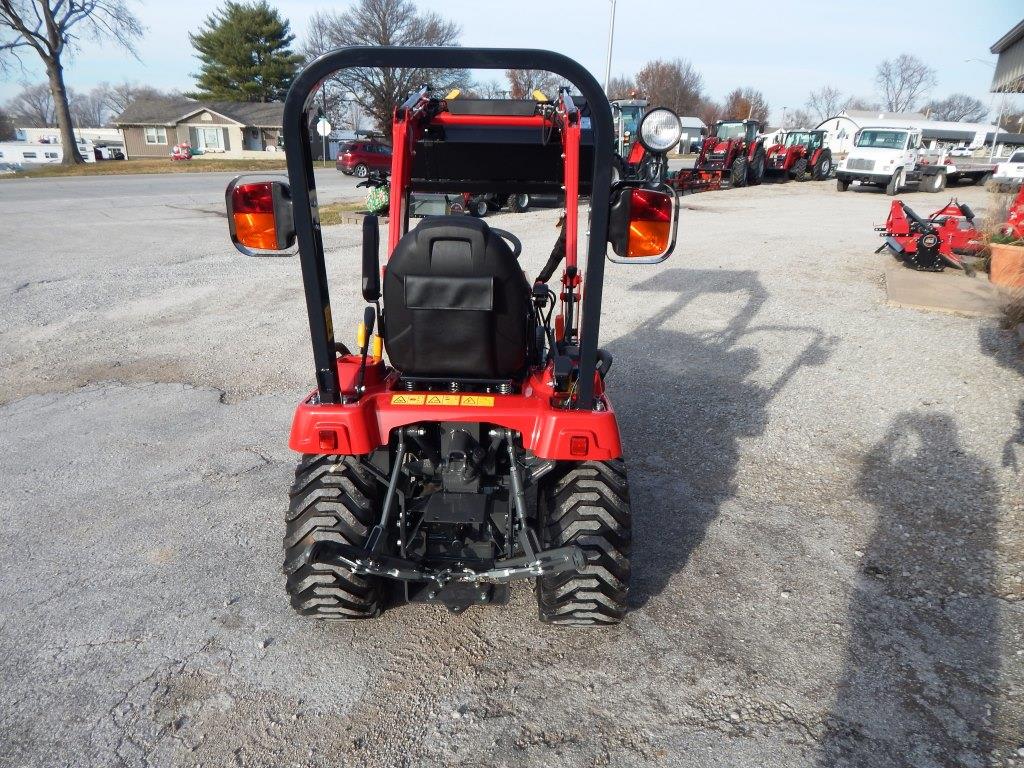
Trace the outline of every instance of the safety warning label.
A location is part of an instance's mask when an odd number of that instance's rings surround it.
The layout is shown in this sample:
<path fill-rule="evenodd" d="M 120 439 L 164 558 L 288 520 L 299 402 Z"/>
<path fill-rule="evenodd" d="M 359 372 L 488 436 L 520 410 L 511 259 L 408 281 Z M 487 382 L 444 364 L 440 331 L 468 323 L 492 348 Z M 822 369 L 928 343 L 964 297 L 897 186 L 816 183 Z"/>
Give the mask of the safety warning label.
<path fill-rule="evenodd" d="M 494 397 L 489 395 L 464 395 L 438 394 L 393 394 L 390 401 L 390 405 L 398 405 L 417 406 L 422 405 L 437 406 L 494 407 Z"/>

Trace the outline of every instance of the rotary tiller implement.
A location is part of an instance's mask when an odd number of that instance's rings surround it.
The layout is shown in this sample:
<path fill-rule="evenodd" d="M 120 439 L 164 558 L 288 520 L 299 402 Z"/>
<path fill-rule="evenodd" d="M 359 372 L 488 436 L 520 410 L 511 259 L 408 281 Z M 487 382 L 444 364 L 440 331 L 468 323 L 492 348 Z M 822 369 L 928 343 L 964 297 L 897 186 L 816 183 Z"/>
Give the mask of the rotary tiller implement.
<path fill-rule="evenodd" d="M 975 226 L 975 215 L 969 207 L 953 198 L 948 204 L 924 220 L 899 199 L 892 202 L 885 227 L 876 228 L 885 240 L 876 253 L 888 248 L 897 258 L 913 269 L 924 271 L 941 271 L 948 266 L 965 270 L 963 255 L 976 253 L 982 248 L 982 234 Z"/>
<path fill-rule="evenodd" d="M 291 490 L 284 542 L 286 585 L 294 608 L 304 615 L 341 619 L 372 618 L 394 599 L 442 604 L 455 613 L 475 604 L 506 602 L 510 580 L 535 579 L 540 619 L 551 623 L 612 624 L 626 614 L 632 515 L 616 417 L 605 384 L 612 357 L 597 347 L 604 266 L 609 243 L 616 262 L 657 263 L 672 253 L 679 207 L 673 190 L 641 179 L 611 180 L 614 132 L 609 104 L 597 81 L 578 63 L 552 52 L 520 49 L 434 48 L 347 48 L 324 54 L 299 73 L 285 101 L 284 126 L 289 182 L 234 180 L 227 191 L 231 237 L 242 253 L 279 252 L 298 242 L 318 387 L 297 406 L 289 445 L 302 455 Z M 353 351 L 336 342 L 314 181 L 309 127 L 316 118 L 315 96 L 322 80 L 345 68 L 547 69 L 577 87 L 580 96 L 563 89 L 555 102 L 455 100 L 424 86 L 395 108 L 386 262 L 380 265 L 378 220 L 367 215 L 363 226 L 362 294 L 367 304 Z M 523 246 L 515 236 L 469 216 L 428 216 L 410 229 L 409 198 L 415 192 L 466 193 L 565 194 L 565 225 L 540 275 L 531 282 L 516 262 Z M 679 122 L 645 120 L 639 130 L 653 152 L 678 140 Z M 585 261 L 578 258 L 579 195 L 590 195 Z"/>

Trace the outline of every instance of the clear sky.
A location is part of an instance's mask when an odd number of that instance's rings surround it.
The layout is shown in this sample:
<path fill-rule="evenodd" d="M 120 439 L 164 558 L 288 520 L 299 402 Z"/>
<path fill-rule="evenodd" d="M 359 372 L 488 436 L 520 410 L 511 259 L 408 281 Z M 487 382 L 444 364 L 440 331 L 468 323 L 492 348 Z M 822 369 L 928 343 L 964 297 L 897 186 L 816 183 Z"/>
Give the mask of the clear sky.
<path fill-rule="evenodd" d="M 976 58 L 995 63 L 988 47 L 1024 17 L 1024 0 L 930 0 L 786 1 L 721 0 L 720 7 L 696 0 L 618 0 L 612 74 L 633 73 L 651 58 L 687 58 L 702 72 L 709 96 L 718 99 L 735 86 L 752 86 L 765 93 L 777 121 L 782 107 L 801 108 L 810 90 L 829 83 L 850 95 L 874 97 L 874 68 L 880 60 L 905 52 L 919 56 L 938 71 L 938 84 L 932 95 L 938 97 L 963 91 L 990 103 L 991 67 L 964 59 Z M 436 0 L 419 3 L 461 23 L 464 45 L 542 47 L 565 53 L 587 66 L 602 81 L 611 0 Z M 86 91 L 98 82 L 131 80 L 163 88 L 189 89 L 196 66 L 187 37 L 218 4 L 215 0 L 178 0 L 172 3 L 128 0 L 148 31 L 138 48 L 141 62 L 107 44 L 86 43 L 65 68 L 70 87 Z M 313 0 L 271 0 L 291 22 L 293 30 L 301 40 L 310 15 L 319 8 L 344 9 L 346 1 L 330 4 Z M 11 97 L 23 79 L 42 80 L 42 72 L 26 52 L 27 73 L 13 72 L 0 76 L 0 100 Z"/>

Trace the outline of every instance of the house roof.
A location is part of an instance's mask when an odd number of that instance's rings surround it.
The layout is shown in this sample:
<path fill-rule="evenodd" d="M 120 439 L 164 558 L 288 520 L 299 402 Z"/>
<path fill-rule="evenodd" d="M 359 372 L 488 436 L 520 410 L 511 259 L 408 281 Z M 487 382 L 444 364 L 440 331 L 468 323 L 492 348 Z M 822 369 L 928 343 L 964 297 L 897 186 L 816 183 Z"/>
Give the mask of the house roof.
<path fill-rule="evenodd" d="M 181 98 L 141 99 L 132 102 L 113 122 L 117 125 L 160 125 L 173 126 L 190 116 L 204 110 L 210 111 L 239 124 L 246 126 L 276 128 L 282 126 L 283 116 L 283 103 L 278 102 L 264 103 L 196 100 Z"/>

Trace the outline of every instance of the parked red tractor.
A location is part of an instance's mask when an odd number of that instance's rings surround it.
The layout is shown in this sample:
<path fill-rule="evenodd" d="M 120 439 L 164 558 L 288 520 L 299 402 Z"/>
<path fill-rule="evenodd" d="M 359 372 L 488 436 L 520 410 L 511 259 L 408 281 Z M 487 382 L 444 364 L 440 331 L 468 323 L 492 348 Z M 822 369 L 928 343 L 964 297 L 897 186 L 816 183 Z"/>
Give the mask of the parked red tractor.
<path fill-rule="evenodd" d="M 696 191 L 719 188 L 723 180 L 727 180 L 731 187 L 760 184 L 765 172 L 766 157 L 763 138 L 757 138 L 763 124 L 755 120 L 729 120 L 715 122 L 713 132 L 703 143 L 693 170 L 683 170 L 666 180 L 680 191 Z"/>
<path fill-rule="evenodd" d="M 825 132 L 821 130 L 811 131 L 792 131 L 785 133 L 780 141 L 767 149 L 765 172 L 772 177 L 802 181 L 809 179 L 820 180 L 827 179 L 834 166 L 830 149 L 825 146 Z"/>

